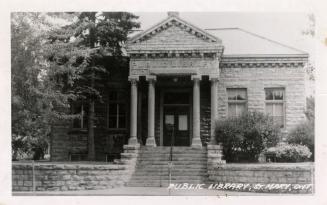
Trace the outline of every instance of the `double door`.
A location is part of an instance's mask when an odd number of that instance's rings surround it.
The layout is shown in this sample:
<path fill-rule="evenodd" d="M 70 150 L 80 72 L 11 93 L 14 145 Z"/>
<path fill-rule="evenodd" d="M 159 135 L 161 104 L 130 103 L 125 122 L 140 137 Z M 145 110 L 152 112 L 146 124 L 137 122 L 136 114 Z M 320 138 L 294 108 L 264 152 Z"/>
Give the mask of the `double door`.
<path fill-rule="evenodd" d="M 172 106 L 165 106 L 164 109 L 164 116 L 163 123 L 164 127 L 163 140 L 163 145 L 166 146 L 190 146 L 190 112 L 189 106 L 181 106 L 183 105 L 176 106 L 170 105 Z"/>

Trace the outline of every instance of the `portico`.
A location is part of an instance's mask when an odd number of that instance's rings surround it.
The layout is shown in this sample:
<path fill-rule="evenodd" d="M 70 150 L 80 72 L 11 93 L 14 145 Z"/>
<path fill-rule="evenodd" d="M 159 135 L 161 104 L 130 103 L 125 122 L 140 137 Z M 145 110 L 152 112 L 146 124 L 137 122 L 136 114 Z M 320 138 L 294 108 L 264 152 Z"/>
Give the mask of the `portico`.
<path fill-rule="evenodd" d="M 201 81 L 205 78 L 209 80 L 211 84 L 210 93 L 211 127 L 209 131 L 211 137 L 214 133 L 214 123 L 218 116 L 218 98 L 219 62 L 223 49 L 221 44 L 221 40 L 205 31 L 190 24 L 179 18 L 178 13 L 169 13 L 168 18 L 151 28 L 131 38 L 127 45 L 127 52 L 130 57 L 129 79 L 131 83 L 131 104 L 130 137 L 129 144 L 134 144 L 138 143 L 136 139 L 138 124 L 136 114 L 146 112 L 138 110 L 138 91 L 137 87 L 141 78 L 146 80 L 147 88 L 147 131 L 146 146 L 161 146 L 165 145 L 166 126 L 172 124 L 177 134 L 176 138 L 183 137 L 180 135 L 189 135 L 189 143 L 186 141 L 180 145 L 196 147 L 200 147 L 206 142 L 202 142 L 200 137 L 201 127 Z M 172 96 L 176 94 L 168 90 L 178 91 L 183 87 L 178 84 L 174 84 L 173 80 L 184 79 L 187 85 L 184 89 L 187 91 L 180 95 L 188 95 L 190 100 L 185 103 L 169 101 L 165 102 L 166 98 L 164 93 L 168 93 Z M 159 78 L 164 79 L 168 79 L 165 86 L 159 86 L 157 82 Z M 173 110 L 180 113 L 178 116 L 172 115 Z M 156 134 L 157 129 L 159 133 L 159 138 L 156 142 Z M 156 113 L 156 104 L 159 108 Z M 213 136 L 210 142 L 214 143 Z M 172 83 L 169 86 L 169 78 Z M 175 98 L 177 99 L 179 95 L 177 94 Z M 175 108 L 171 106 L 175 103 Z M 160 119 L 158 123 L 156 119 Z"/>

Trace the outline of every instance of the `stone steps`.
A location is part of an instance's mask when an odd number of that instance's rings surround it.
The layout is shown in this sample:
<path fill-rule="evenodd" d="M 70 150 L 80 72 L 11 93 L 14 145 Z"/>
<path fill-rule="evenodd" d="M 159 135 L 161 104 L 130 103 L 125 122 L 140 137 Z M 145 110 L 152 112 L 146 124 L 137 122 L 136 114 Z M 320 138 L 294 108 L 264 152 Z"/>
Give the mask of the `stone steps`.
<path fill-rule="evenodd" d="M 130 181 L 127 184 L 127 186 L 139 186 L 156 187 L 169 186 L 169 173 L 170 153 L 170 147 L 141 147 L 138 153 L 134 172 L 131 177 Z M 202 183 L 207 180 L 208 176 L 207 171 L 207 153 L 205 148 L 179 147 L 175 147 L 173 150 L 173 154 L 171 172 L 171 183 Z M 123 158 L 127 159 L 131 156 L 136 156 L 132 153 L 127 153 Z"/>
<path fill-rule="evenodd" d="M 200 161 L 194 161 L 190 160 L 186 161 L 186 160 L 184 161 L 174 161 L 172 162 L 173 166 L 190 165 L 198 166 L 201 165 L 206 166 L 206 160 Z M 153 165 L 158 166 L 168 166 L 169 162 L 170 161 L 142 161 L 138 162 L 138 165 L 143 166 L 149 166 Z"/>
<path fill-rule="evenodd" d="M 177 154 L 173 153 L 173 158 L 183 158 L 183 157 L 185 158 L 190 157 L 203 158 L 207 157 L 207 155 L 202 153 L 187 154 L 185 153 L 181 154 Z M 165 153 L 163 154 L 158 153 L 154 154 L 148 153 L 146 154 L 139 154 L 138 157 L 141 158 L 139 157 L 146 158 L 154 158 L 152 157 L 157 158 L 155 157 L 165 158 L 169 159 L 170 155 Z M 127 153 L 130 154 L 132 153 Z"/>
<path fill-rule="evenodd" d="M 144 178 L 151 177 L 160 177 L 169 176 L 169 175 L 168 171 L 164 172 L 160 172 L 162 173 L 154 172 L 138 172 L 133 175 L 133 177 L 146 177 Z M 172 176 L 177 177 L 181 177 L 185 176 L 190 177 L 207 176 L 208 174 L 204 171 L 200 172 L 188 172 L 184 173 L 180 172 L 171 172 Z"/>
<path fill-rule="evenodd" d="M 202 165 L 197 167 L 193 167 L 190 165 L 186 166 L 174 166 L 173 169 L 174 172 L 183 172 L 187 173 L 190 172 L 207 171 L 207 169 L 206 167 Z M 165 172 L 163 171 L 168 172 L 168 167 L 159 166 L 143 167 L 137 166 L 136 169 L 137 172 Z"/>
<path fill-rule="evenodd" d="M 205 183 L 205 180 L 185 180 L 172 180 L 170 181 L 167 179 L 163 180 L 159 180 L 143 181 L 132 181 L 128 183 L 127 182 L 127 186 L 132 187 L 141 187 L 139 186 L 146 187 L 168 187 L 170 183 L 173 184 L 181 184 L 185 183 L 192 184 L 201 184 Z"/>

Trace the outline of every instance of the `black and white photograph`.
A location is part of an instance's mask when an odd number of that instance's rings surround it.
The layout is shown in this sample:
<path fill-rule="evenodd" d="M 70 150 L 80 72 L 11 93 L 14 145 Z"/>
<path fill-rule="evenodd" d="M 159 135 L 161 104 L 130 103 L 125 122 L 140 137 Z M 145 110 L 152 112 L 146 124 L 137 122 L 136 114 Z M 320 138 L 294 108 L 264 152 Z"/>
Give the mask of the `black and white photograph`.
<path fill-rule="evenodd" d="M 239 13 L 200 13 L 170 11 L 163 13 L 99 12 L 11 12 L 12 154 L 12 190 L 14 195 L 28 194 L 47 195 L 213 195 L 219 193 L 232 195 L 283 194 L 314 194 L 314 188 L 314 74 L 315 68 L 309 50 L 296 48 L 261 35 L 263 26 L 252 25 L 253 31 L 234 26 L 238 24 L 251 28 L 251 23 L 274 27 L 277 22 L 271 21 L 282 18 L 297 25 L 290 26 L 285 22 L 285 29 L 278 35 L 295 35 L 283 38 L 284 42 L 292 38 L 310 39 L 314 34 L 314 14 L 281 14 L 277 19 L 273 14 Z M 233 15 L 235 19 L 224 23 L 228 27 L 219 27 L 223 18 L 227 19 Z M 198 23 L 209 20 L 213 21 L 208 28 Z M 268 31 L 273 38 L 276 32 L 272 29 Z M 151 17 L 164 17 L 158 21 Z M 298 25 L 304 25 L 302 29 L 296 30 Z M 292 45 L 296 45 L 296 39 L 292 39 Z M 268 19 L 263 22 L 256 18 Z"/>
<path fill-rule="evenodd" d="M 1 165 L 7 155 L 9 164 L 3 165 L 10 171 L 4 174 L 9 183 L 7 192 L 12 200 L 28 198 L 53 197 L 106 197 L 107 202 L 111 204 L 110 197 L 175 197 L 207 197 L 219 203 L 220 198 L 251 197 L 277 197 L 281 200 L 291 197 L 316 197 L 321 187 L 316 185 L 323 182 L 323 161 L 326 157 L 326 144 L 316 132 L 318 126 L 324 124 L 317 120 L 317 106 L 324 104 L 317 101 L 324 88 L 316 85 L 323 80 L 318 71 L 320 64 L 317 39 L 321 37 L 319 17 L 313 11 L 291 12 L 227 11 L 216 9 L 199 11 L 183 9 L 179 7 L 163 10 L 104 9 L 95 9 L 9 10 L 8 35 L 8 88 L 9 93 L 7 119 L 10 125 L 7 143 L 0 144 L 11 151 L 2 155 Z M 327 31 L 325 37 L 319 43 L 327 47 Z"/>

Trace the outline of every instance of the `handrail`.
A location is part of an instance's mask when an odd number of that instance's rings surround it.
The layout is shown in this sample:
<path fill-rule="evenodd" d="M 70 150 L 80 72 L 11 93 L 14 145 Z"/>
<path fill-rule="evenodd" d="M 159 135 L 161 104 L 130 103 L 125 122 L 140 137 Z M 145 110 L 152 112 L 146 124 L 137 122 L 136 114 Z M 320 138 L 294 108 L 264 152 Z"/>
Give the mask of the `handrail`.
<path fill-rule="evenodd" d="M 174 134 L 174 127 L 175 126 L 171 125 L 171 138 L 170 153 L 168 166 L 169 178 L 169 186 L 170 188 L 172 174 L 172 169 L 173 153 L 174 137 L 175 137 Z M 169 196 L 170 194 L 170 189 L 169 190 Z"/>

